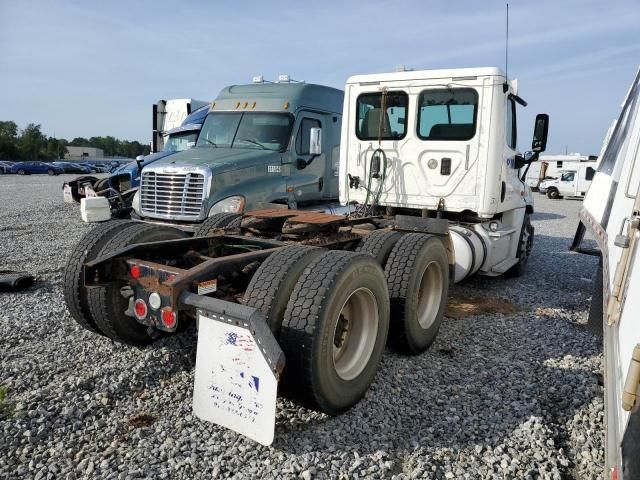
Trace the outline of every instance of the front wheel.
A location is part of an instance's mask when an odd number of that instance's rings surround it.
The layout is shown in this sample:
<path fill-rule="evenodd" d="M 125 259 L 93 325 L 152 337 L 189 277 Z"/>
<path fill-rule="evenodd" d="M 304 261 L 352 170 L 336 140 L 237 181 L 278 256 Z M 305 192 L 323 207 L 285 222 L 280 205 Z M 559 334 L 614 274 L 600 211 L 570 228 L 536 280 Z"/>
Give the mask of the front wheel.
<path fill-rule="evenodd" d="M 518 277 L 523 275 L 525 273 L 527 264 L 533 247 L 535 229 L 531 223 L 529 214 L 525 214 L 519 240 L 519 245 L 517 255 L 518 263 L 511 268 L 508 273 L 512 276 Z"/>
<path fill-rule="evenodd" d="M 51 176 L 55 175 L 55 171 L 52 169 L 48 169 L 47 172 L 48 175 Z"/>
<path fill-rule="evenodd" d="M 18 169 L 17 172 L 17 174 L 21 175 L 25 175 L 26 173 L 27 172 L 23 169 Z"/>

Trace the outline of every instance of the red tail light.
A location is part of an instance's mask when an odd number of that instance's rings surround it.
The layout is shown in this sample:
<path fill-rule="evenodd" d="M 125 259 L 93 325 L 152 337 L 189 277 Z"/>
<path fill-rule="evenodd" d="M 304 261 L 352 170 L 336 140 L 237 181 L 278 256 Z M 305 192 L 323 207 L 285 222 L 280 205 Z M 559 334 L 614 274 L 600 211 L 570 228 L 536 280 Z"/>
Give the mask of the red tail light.
<path fill-rule="evenodd" d="M 134 307 L 135 316 L 139 319 L 144 319 L 147 315 L 147 306 L 145 302 L 141 299 L 137 299 L 135 302 Z"/>
<path fill-rule="evenodd" d="M 137 265 L 132 265 L 130 269 L 130 273 L 132 277 L 132 278 L 137 279 L 140 277 L 141 273 L 140 267 Z"/>
<path fill-rule="evenodd" d="M 176 325 L 177 317 L 176 312 L 168 308 L 163 308 L 161 315 L 162 322 L 167 329 L 171 329 Z"/>

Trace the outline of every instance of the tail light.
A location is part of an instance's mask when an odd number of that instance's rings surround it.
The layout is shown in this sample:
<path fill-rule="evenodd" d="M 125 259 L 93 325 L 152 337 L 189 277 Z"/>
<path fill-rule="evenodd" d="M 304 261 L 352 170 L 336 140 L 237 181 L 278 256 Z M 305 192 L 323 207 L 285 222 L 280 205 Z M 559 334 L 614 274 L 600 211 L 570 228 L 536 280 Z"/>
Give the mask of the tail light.
<path fill-rule="evenodd" d="M 130 274 L 132 278 L 137 279 L 140 277 L 141 273 L 140 266 L 133 264 L 130 269 Z"/>
<path fill-rule="evenodd" d="M 144 319 L 147 315 L 147 306 L 145 302 L 141 299 L 137 299 L 134 304 L 134 311 L 136 318 L 140 319 L 140 320 Z"/>
<path fill-rule="evenodd" d="M 161 319 L 164 326 L 168 329 L 172 329 L 176 325 L 177 319 L 177 313 L 169 308 L 163 308 L 161 314 Z"/>

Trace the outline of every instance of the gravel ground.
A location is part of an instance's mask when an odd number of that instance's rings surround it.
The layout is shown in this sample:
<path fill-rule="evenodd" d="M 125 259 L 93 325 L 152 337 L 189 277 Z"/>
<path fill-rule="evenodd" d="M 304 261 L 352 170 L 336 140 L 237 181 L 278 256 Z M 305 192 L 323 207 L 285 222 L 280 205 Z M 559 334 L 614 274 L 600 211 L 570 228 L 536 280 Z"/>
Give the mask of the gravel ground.
<path fill-rule="evenodd" d="M 238 435 L 194 418 L 191 412 L 195 335 L 194 328 L 144 349 L 121 346 L 82 330 L 70 317 L 63 301 L 61 280 L 68 252 L 89 228 L 79 220 L 79 207 L 62 203 L 61 177 L 0 177 L 0 239 L 2 268 L 23 269 L 39 275 L 37 284 L 24 293 L 0 293 L 0 384 L 7 397 L 0 406 L 0 478 L 30 479 L 117 478 L 434 478 L 551 478 L 600 478 L 603 466 L 603 398 L 597 381 L 603 365 L 600 342 L 584 329 L 590 297 L 590 283 L 596 268 L 596 259 L 566 251 L 577 224 L 578 201 L 551 201 L 536 194 L 535 244 L 527 275 L 519 279 L 472 278 L 453 289 L 453 294 L 508 299 L 521 310 L 507 316 L 494 313 L 445 320 L 433 348 L 419 357 L 408 357 L 386 352 L 374 384 L 363 401 L 347 413 L 333 419 L 279 399 L 274 446 L 264 448 Z"/>

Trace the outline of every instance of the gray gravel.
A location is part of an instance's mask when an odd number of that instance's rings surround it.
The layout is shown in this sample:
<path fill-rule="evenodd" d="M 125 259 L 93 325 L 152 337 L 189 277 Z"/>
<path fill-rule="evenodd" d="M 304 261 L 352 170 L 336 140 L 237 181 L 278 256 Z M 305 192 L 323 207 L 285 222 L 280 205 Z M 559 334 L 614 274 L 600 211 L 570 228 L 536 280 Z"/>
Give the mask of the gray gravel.
<path fill-rule="evenodd" d="M 578 201 L 551 201 L 537 194 L 536 239 L 529 271 L 523 278 L 472 278 L 453 289 L 453 294 L 508 298 L 523 310 L 511 316 L 493 314 L 445 320 L 436 344 L 425 354 L 411 358 L 387 352 L 375 381 L 366 398 L 350 411 L 333 419 L 285 401 L 279 400 L 275 442 L 270 449 L 192 416 L 190 403 L 195 358 L 193 329 L 143 350 L 121 346 L 78 328 L 66 311 L 61 289 L 62 271 L 70 249 L 89 228 L 79 220 L 78 206 L 62 204 L 61 177 L 0 177 L 0 260 L 2 268 L 25 269 L 38 275 L 40 281 L 25 293 L 0 293 L 0 383 L 8 395 L 0 411 L 0 478 L 40 479 L 107 478 L 117 479 L 140 478 L 457 478 L 600 478 L 603 466 L 603 402 L 598 380 L 602 367 L 601 344 L 584 329 L 590 297 L 590 284 L 597 260 L 566 251 L 577 224 Z"/>

